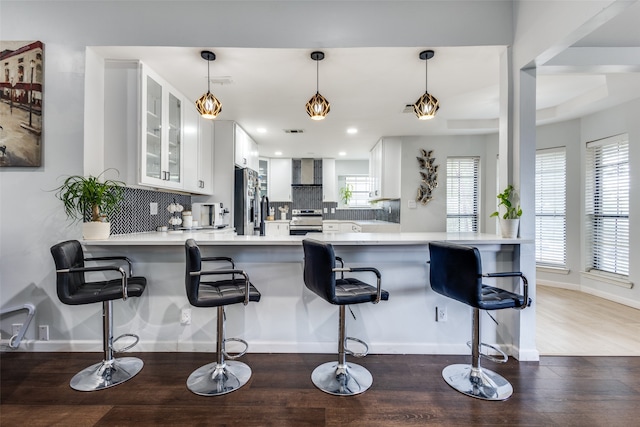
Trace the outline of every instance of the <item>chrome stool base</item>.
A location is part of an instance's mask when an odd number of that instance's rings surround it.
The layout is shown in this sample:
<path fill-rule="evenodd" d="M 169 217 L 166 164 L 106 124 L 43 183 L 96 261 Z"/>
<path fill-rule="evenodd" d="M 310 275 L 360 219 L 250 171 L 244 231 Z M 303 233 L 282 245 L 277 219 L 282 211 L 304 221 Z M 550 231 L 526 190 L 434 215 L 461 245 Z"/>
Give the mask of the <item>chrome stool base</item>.
<path fill-rule="evenodd" d="M 362 393 L 372 386 L 373 380 L 371 373 L 365 368 L 359 365 L 351 363 L 340 365 L 336 361 L 325 363 L 316 367 L 312 373 L 311 378 L 315 386 L 322 391 L 333 395 L 348 396 Z"/>
<path fill-rule="evenodd" d="M 504 377 L 490 370 L 482 368 L 474 368 L 470 365 L 466 364 L 456 364 L 450 365 L 443 369 L 442 374 L 443 378 L 451 387 L 464 394 L 479 399 L 494 401 L 500 401 L 508 399 L 513 394 L 513 387 Z"/>
<path fill-rule="evenodd" d="M 132 378 L 142 370 L 144 363 L 139 358 L 131 357 L 122 357 L 100 362 L 90 366 L 79 372 L 71 379 L 70 384 L 71 388 L 80 391 L 95 391 L 104 389 L 118 385 Z"/>
<path fill-rule="evenodd" d="M 250 378 L 252 373 L 251 369 L 247 364 L 236 361 L 225 361 L 222 365 L 216 362 L 210 363 L 195 370 L 187 379 L 187 386 L 189 390 L 198 395 L 207 396 L 214 396 L 226 394 L 236 390 L 245 385 Z"/>

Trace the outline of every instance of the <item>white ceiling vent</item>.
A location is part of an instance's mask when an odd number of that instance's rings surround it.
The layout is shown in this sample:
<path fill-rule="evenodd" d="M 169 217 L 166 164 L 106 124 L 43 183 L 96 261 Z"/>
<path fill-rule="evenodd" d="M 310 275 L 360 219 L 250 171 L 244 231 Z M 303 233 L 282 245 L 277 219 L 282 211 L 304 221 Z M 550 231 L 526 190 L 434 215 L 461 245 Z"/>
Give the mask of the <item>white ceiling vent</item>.
<path fill-rule="evenodd" d="M 304 130 L 302 129 L 283 129 L 285 133 L 294 134 L 304 133 Z"/>
<path fill-rule="evenodd" d="M 232 84 L 233 80 L 231 76 L 213 76 L 209 79 L 211 84 L 225 85 Z"/>

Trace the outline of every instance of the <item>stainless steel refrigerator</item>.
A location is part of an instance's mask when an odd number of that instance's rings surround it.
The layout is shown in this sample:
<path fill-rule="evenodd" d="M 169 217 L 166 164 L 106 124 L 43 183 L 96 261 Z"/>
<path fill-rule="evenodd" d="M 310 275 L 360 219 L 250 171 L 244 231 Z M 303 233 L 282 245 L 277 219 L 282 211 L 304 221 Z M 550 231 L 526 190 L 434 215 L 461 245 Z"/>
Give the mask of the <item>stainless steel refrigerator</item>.
<path fill-rule="evenodd" d="M 236 168 L 235 172 L 234 193 L 234 224 L 237 235 L 251 235 L 259 233 L 260 219 L 260 205 L 259 201 L 258 172 L 248 168 Z"/>

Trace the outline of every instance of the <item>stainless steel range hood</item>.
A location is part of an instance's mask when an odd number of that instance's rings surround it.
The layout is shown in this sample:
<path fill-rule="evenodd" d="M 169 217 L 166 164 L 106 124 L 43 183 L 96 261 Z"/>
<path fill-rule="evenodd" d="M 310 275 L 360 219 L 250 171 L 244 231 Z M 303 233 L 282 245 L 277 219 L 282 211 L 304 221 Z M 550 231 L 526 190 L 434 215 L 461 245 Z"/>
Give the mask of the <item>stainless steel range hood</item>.
<path fill-rule="evenodd" d="M 292 186 L 322 186 L 322 159 L 302 158 L 304 159 L 293 159 L 292 164 Z"/>

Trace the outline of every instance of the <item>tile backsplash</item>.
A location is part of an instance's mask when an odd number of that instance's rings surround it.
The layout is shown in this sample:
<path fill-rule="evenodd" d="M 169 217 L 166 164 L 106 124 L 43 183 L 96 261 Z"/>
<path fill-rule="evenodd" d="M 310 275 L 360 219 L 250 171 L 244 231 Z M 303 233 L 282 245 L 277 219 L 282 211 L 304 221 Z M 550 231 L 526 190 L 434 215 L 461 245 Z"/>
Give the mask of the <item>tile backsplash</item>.
<path fill-rule="evenodd" d="M 159 226 L 169 226 L 169 219 L 171 215 L 166 209 L 174 200 L 183 206 L 185 210 L 190 210 L 192 203 L 191 196 L 181 194 L 130 188 L 125 188 L 124 199 L 119 212 L 111 220 L 111 234 L 123 234 L 153 231 Z M 336 202 L 322 202 L 322 187 L 300 187 L 293 192 L 294 202 L 270 202 L 270 207 L 274 207 L 276 219 L 280 219 L 279 206 L 289 205 L 289 211 L 286 218 L 291 220 L 291 210 L 303 208 L 320 209 L 326 209 L 327 213 L 323 213 L 323 219 L 330 220 L 379 220 L 400 223 L 400 199 L 389 200 L 378 203 L 376 208 L 368 209 L 338 209 Z M 150 215 L 150 205 L 153 201 L 158 204 L 158 215 Z M 334 208 L 336 213 L 331 213 Z"/>
<path fill-rule="evenodd" d="M 157 226 L 169 225 L 169 219 L 171 215 L 166 209 L 174 200 L 183 206 L 185 210 L 191 210 L 191 196 L 171 193 L 148 190 L 129 188 L 125 188 L 124 199 L 119 211 L 111 220 L 111 234 L 124 234 L 151 231 L 155 230 Z M 158 204 L 158 215 L 150 215 L 150 203 L 154 202 Z"/>

